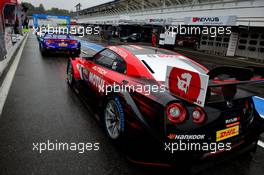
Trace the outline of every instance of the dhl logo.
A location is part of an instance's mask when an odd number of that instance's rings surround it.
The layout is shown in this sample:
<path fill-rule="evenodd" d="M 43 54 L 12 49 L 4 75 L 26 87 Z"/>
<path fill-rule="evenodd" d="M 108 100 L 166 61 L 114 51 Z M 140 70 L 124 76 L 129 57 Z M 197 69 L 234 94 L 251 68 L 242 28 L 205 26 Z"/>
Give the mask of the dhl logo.
<path fill-rule="evenodd" d="M 239 125 L 236 125 L 236 126 L 221 130 L 216 132 L 216 141 L 220 141 L 231 137 L 235 136 L 239 134 Z"/>

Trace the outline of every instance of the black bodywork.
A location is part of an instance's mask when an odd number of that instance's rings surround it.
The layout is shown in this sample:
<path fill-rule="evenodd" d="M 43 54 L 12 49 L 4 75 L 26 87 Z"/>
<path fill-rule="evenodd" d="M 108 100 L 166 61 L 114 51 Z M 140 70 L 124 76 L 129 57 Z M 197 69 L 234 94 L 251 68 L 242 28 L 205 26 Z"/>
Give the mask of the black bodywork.
<path fill-rule="evenodd" d="M 177 97 L 168 92 L 158 93 L 152 93 L 147 96 L 141 93 L 135 92 L 129 92 L 115 93 L 99 96 L 90 93 L 88 88 L 81 80 L 76 86 L 80 94 L 88 101 L 99 116 L 101 116 L 103 107 L 106 101 L 110 96 L 119 98 L 125 114 L 125 140 L 123 144 L 130 160 L 136 163 L 141 163 L 150 162 L 150 165 L 173 166 L 181 162 L 186 162 L 192 163 L 214 159 L 217 157 L 224 158 L 237 152 L 250 151 L 256 149 L 257 141 L 260 135 L 264 130 L 264 120 L 256 111 L 251 97 L 256 95 L 238 87 L 238 83 L 218 85 L 211 83 L 208 92 L 206 103 L 204 109 L 206 113 L 206 118 L 205 122 L 199 125 L 193 123 L 191 117 L 191 113 L 196 106 Z M 223 141 L 232 143 L 232 150 L 224 152 L 217 152 L 213 154 L 210 152 L 197 151 L 193 152 L 187 151 L 179 151 L 172 154 L 164 149 L 164 143 L 169 142 L 171 143 L 179 141 L 167 138 L 168 134 L 183 134 L 188 135 L 205 134 L 205 139 L 197 141 L 210 143 L 216 141 L 216 132 L 226 127 L 225 121 L 239 116 L 240 120 L 240 124 L 239 135 Z M 245 68 L 220 67 L 208 72 L 211 80 L 222 76 L 230 78 L 235 78 L 246 83 L 255 75 L 257 68 L 253 68 L 243 69 Z M 182 103 L 186 107 L 188 116 L 185 122 L 177 125 L 173 124 L 168 120 L 165 112 L 168 105 L 175 102 Z M 131 78 L 125 82 L 154 85 L 159 83 L 151 80 Z M 220 88 L 221 93 L 215 96 L 211 96 L 211 89 Z M 248 73 L 242 76 L 237 72 L 244 71 Z M 232 101 L 232 107 L 228 106 L 227 101 Z M 229 93 L 226 92 L 227 87 L 231 87 Z M 250 104 L 250 109 L 245 106 L 245 104 Z"/>

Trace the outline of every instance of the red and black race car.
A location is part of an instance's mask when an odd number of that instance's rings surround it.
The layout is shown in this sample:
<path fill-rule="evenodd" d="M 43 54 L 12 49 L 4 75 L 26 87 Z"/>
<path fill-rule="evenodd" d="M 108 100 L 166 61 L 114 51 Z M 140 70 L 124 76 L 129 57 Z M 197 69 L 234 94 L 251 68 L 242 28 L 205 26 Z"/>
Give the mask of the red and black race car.
<path fill-rule="evenodd" d="M 146 147 L 146 152 L 152 148 L 157 148 L 165 158 L 154 163 L 161 162 L 172 165 L 175 161 L 175 154 L 182 154 L 187 161 L 194 160 L 207 160 L 212 157 L 230 154 L 239 151 L 251 151 L 255 149 L 260 135 L 264 128 L 264 119 L 256 112 L 252 98 L 253 94 L 240 86 L 244 84 L 259 83 L 263 82 L 263 69 L 255 67 L 246 68 L 230 67 L 217 67 L 211 70 L 184 56 L 174 52 L 162 49 L 145 46 L 131 45 L 122 45 L 118 46 L 109 46 L 92 56 L 83 56 L 79 58 L 70 58 L 67 67 L 67 83 L 92 102 L 98 110 L 103 125 L 109 138 L 117 142 L 121 142 L 130 137 L 133 142 L 139 143 L 138 151 Z M 157 151 L 151 154 L 152 158 L 148 162 L 154 162 L 153 157 L 160 158 Z M 130 143 L 124 146 L 130 147 Z"/>

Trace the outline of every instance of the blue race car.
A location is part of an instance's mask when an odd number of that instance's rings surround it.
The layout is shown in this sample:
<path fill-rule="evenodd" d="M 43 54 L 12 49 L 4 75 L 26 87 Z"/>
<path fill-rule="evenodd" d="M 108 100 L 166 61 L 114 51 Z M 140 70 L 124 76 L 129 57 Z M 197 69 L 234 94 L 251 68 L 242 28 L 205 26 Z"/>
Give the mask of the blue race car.
<path fill-rule="evenodd" d="M 49 53 L 66 53 L 72 56 L 74 56 L 76 57 L 80 55 L 81 49 L 81 45 L 79 41 L 71 37 L 70 35 L 66 34 L 50 34 L 46 33 L 43 38 L 40 39 L 39 46 L 41 53 L 44 56 L 48 54 Z"/>

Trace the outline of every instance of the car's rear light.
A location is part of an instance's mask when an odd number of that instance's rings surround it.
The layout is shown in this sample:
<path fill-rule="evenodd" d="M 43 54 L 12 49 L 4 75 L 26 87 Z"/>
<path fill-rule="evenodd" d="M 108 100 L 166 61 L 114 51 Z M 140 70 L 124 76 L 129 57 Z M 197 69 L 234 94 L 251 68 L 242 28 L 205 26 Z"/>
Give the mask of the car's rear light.
<path fill-rule="evenodd" d="M 205 121 L 206 115 L 203 109 L 199 107 L 197 107 L 193 110 L 192 115 L 192 119 L 195 124 L 201 124 Z"/>
<path fill-rule="evenodd" d="M 47 45 L 48 44 L 51 44 L 55 42 L 52 40 L 46 40 Z"/>
<path fill-rule="evenodd" d="M 72 40 L 68 42 L 71 44 L 77 44 L 77 41 L 76 40 Z"/>
<path fill-rule="evenodd" d="M 166 110 L 166 114 L 168 118 L 168 120 L 175 124 L 178 124 L 184 122 L 186 118 L 187 113 L 186 110 L 182 104 L 178 103 L 173 103 L 169 105 Z"/>

